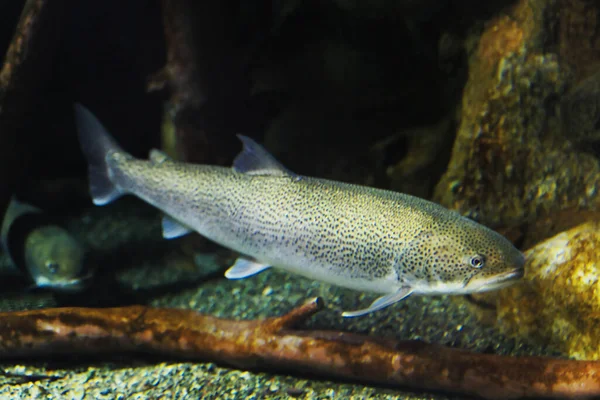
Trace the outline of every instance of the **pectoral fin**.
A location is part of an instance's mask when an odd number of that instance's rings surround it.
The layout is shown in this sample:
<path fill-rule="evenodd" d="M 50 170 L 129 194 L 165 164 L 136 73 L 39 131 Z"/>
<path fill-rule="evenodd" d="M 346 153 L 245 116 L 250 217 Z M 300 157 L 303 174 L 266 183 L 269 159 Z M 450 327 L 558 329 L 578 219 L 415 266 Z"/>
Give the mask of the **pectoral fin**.
<path fill-rule="evenodd" d="M 162 220 L 162 228 L 163 238 L 167 239 L 171 239 L 183 236 L 193 231 L 192 229 L 173 219 L 165 215 Z"/>
<path fill-rule="evenodd" d="M 268 265 L 261 264 L 257 262 L 243 258 L 238 258 L 235 262 L 225 273 L 225 277 L 229 279 L 242 279 L 257 274 L 271 267 Z"/>
<path fill-rule="evenodd" d="M 355 317 L 360 316 L 379 310 L 395 303 L 405 298 L 411 294 L 413 290 L 407 286 L 401 288 L 398 292 L 377 298 L 368 308 L 354 311 L 349 311 L 341 313 L 343 317 Z"/>

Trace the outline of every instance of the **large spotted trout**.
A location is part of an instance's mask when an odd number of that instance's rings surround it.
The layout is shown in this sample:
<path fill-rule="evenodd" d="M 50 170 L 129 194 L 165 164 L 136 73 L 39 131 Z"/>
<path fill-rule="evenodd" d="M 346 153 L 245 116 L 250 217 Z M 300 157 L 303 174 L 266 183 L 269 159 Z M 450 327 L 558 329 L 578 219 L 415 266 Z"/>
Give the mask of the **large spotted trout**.
<path fill-rule="evenodd" d="M 376 188 L 299 175 L 288 170 L 262 147 L 249 138 L 239 135 L 244 148 L 234 161 L 232 168 L 176 162 L 157 150 L 151 150 L 149 160 L 137 159 L 122 150 L 97 119 L 83 106 L 75 105 L 75 115 L 81 146 L 89 164 L 90 193 L 96 205 L 104 205 L 125 194 L 133 194 L 164 212 L 163 237 L 172 238 L 194 231 L 213 241 L 243 254 L 224 274 L 229 279 L 246 278 L 271 267 L 277 268 L 313 279 L 360 291 L 383 294 L 365 309 L 342 313 L 347 317 L 359 316 L 384 308 L 410 295 L 463 294 L 497 289 L 513 283 L 524 275 L 524 255 L 501 235 L 453 211 L 421 198 Z"/>

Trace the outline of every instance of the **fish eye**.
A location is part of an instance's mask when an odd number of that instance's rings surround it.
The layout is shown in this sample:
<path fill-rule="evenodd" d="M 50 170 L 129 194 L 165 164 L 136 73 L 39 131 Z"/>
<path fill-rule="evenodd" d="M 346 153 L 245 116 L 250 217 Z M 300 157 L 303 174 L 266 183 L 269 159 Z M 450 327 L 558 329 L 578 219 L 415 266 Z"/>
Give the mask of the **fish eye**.
<path fill-rule="evenodd" d="M 485 257 L 481 255 L 476 255 L 470 258 L 470 265 L 474 268 L 482 268 L 485 264 Z"/>
<path fill-rule="evenodd" d="M 45 264 L 46 269 L 51 273 L 54 274 L 58 272 L 60 267 L 58 263 L 54 261 L 47 261 Z"/>

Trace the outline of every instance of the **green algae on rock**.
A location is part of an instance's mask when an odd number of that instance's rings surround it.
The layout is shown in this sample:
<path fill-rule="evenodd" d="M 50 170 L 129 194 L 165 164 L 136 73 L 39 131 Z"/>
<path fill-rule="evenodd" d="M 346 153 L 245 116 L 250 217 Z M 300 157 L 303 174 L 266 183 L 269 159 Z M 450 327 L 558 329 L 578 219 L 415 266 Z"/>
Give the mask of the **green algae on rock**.
<path fill-rule="evenodd" d="M 499 326 L 507 333 L 527 337 L 557 349 L 569 356 L 578 359 L 600 359 L 600 267 L 600 254 L 596 251 L 600 244 L 600 221 L 583 223 L 568 231 L 560 233 L 530 249 L 526 254 L 527 259 L 526 272 L 523 283 L 498 292 L 497 302 Z"/>

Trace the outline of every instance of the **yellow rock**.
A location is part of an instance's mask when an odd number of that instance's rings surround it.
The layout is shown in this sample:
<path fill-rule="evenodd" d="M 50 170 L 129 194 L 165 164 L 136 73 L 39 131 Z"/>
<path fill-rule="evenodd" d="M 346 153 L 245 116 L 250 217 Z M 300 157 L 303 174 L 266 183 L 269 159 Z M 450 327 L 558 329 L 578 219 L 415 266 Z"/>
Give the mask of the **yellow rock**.
<path fill-rule="evenodd" d="M 571 357 L 578 359 L 600 359 L 600 220 L 582 224 L 540 243 L 526 252 L 527 261 L 525 277 L 522 283 L 498 292 L 497 305 L 499 326 L 507 333 L 525 336 L 538 342 L 547 344 Z"/>

